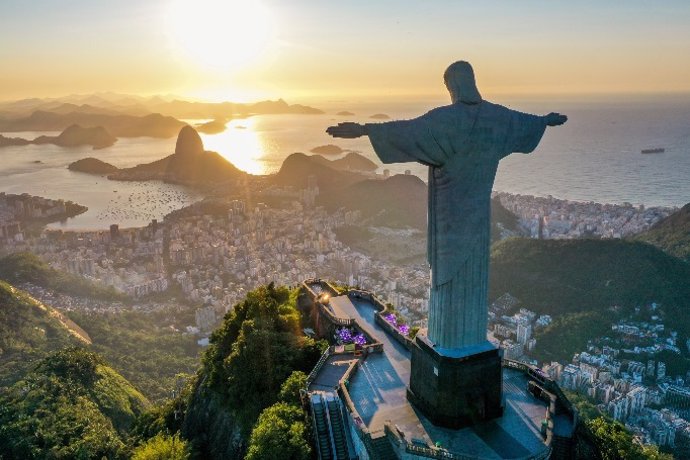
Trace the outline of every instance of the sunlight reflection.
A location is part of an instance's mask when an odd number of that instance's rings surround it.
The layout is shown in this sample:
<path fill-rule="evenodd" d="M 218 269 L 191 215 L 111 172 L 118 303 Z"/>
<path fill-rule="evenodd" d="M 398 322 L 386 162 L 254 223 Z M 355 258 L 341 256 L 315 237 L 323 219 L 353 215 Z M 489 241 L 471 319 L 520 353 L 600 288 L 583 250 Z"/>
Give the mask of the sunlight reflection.
<path fill-rule="evenodd" d="M 227 123 L 225 132 L 211 135 L 201 134 L 203 141 L 206 150 L 216 151 L 238 168 L 251 174 L 267 174 L 265 162 L 262 160 L 270 147 L 262 137 L 259 132 L 255 131 L 255 120 L 250 118 L 233 120 Z"/>

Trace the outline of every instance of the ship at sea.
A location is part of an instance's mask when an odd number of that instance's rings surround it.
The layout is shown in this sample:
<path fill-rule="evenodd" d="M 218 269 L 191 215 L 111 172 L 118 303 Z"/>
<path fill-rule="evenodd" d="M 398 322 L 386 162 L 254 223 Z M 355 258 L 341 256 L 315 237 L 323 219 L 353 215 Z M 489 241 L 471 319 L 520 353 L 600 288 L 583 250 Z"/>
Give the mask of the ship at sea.
<path fill-rule="evenodd" d="M 665 152 L 665 148 L 651 148 L 647 149 L 642 149 L 641 152 L 643 154 L 650 154 L 661 153 Z"/>

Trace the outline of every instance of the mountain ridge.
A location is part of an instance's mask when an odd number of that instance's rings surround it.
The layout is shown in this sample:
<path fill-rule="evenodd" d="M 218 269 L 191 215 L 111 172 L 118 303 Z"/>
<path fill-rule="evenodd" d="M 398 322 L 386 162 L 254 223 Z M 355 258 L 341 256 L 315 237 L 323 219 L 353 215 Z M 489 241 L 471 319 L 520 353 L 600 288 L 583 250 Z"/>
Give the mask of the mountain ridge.
<path fill-rule="evenodd" d="M 666 252 L 690 263 L 690 202 L 679 210 L 654 225 L 648 230 L 634 237 L 634 239 L 646 242 L 658 247 Z"/>

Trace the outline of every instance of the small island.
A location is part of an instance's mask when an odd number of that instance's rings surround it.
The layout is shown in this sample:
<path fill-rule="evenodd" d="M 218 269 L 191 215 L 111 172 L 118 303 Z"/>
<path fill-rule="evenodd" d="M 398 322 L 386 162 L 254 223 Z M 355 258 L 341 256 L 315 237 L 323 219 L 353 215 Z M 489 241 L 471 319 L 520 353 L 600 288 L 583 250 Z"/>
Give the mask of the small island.
<path fill-rule="evenodd" d="M 324 155 L 336 155 L 346 152 L 342 148 L 336 145 L 331 144 L 324 145 L 318 146 L 310 150 L 313 153 Z"/>
<path fill-rule="evenodd" d="M 336 115 L 341 116 L 354 116 L 355 114 L 355 113 L 348 111 L 339 111 L 341 112 L 337 112 Z"/>
<path fill-rule="evenodd" d="M 118 168 L 111 164 L 92 157 L 87 157 L 71 163 L 67 168 L 72 171 L 101 175 L 108 174 L 118 171 Z"/>
<path fill-rule="evenodd" d="M 375 119 L 388 119 L 392 118 L 388 115 L 383 113 L 379 113 L 372 115 L 368 118 Z"/>
<path fill-rule="evenodd" d="M 215 119 L 208 122 L 195 125 L 195 129 L 199 132 L 206 134 L 217 134 L 225 131 L 226 127 L 227 120 L 223 119 Z"/>

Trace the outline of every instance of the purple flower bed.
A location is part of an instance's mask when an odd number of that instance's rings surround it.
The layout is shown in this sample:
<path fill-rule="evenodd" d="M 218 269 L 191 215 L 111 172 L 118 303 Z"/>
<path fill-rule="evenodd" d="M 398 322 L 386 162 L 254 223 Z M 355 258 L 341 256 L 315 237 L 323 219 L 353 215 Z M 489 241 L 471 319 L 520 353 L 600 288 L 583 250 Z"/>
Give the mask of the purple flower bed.
<path fill-rule="evenodd" d="M 335 332 L 340 343 L 344 344 L 348 344 L 353 343 L 357 345 L 363 346 L 367 344 L 366 337 L 361 333 L 354 335 L 352 328 L 343 327 Z"/>
<path fill-rule="evenodd" d="M 404 336 L 408 336 L 410 330 L 410 326 L 406 324 L 400 324 L 399 326 L 397 318 L 394 313 L 389 313 L 384 315 L 383 314 L 383 318 L 395 328 Z"/>
<path fill-rule="evenodd" d="M 383 316 L 386 321 L 394 326 L 397 326 L 397 320 L 396 316 L 392 313 L 388 313 L 390 314 L 383 315 Z"/>

